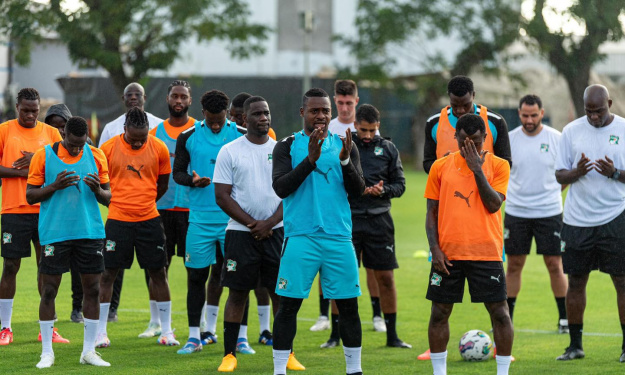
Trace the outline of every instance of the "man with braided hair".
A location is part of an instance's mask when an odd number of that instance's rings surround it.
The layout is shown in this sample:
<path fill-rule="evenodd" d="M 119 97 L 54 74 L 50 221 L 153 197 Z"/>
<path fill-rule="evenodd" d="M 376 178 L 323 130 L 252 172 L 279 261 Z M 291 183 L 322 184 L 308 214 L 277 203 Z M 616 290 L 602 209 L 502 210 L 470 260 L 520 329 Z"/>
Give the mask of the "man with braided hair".
<path fill-rule="evenodd" d="M 129 269 L 133 262 L 135 250 L 140 267 L 148 270 L 150 278 L 150 297 L 156 301 L 161 323 L 161 334 L 157 342 L 163 345 L 180 345 L 175 339 L 171 327 L 171 303 L 169 287 L 166 274 L 167 255 L 163 225 L 155 203 L 167 192 L 171 168 L 168 148 L 161 140 L 149 134 L 148 120 L 145 112 L 138 108 L 131 108 L 127 113 L 124 133 L 111 139 L 101 146 L 108 162 L 112 197 L 105 229 L 106 239 L 104 252 L 105 270 L 100 281 L 100 321 L 96 347 L 109 347 L 110 343 L 106 330 L 113 283 L 120 268 Z"/>
<path fill-rule="evenodd" d="M 1 324 L 0 345 L 9 345 L 13 340 L 13 333 L 11 327 L 13 304 L 16 288 L 16 276 L 20 268 L 22 258 L 31 257 L 31 241 L 34 246 L 38 266 L 41 253 L 38 226 L 40 204 L 28 204 L 26 197 L 26 189 L 29 165 L 34 152 L 45 145 L 62 140 L 58 130 L 37 120 L 40 108 L 40 95 L 34 88 L 24 88 L 18 92 L 16 107 L 17 118 L 0 124 L 0 176 L 2 180 L 2 205 L 1 220 L 2 234 L 1 255 L 3 259 L 2 277 L 0 281 L 0 318 Z M 70 343 L 54 331 L 53 342 Z"/>

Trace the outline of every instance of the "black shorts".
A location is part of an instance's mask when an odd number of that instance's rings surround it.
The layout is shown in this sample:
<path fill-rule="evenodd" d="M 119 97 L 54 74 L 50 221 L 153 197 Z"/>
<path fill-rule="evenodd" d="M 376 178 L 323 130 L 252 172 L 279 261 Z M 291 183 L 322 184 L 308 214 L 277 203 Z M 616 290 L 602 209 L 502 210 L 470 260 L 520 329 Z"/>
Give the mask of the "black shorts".
<path fill-rule="evenodd" d="M 259 285 L 273 290 L 277 282 L 282 244 L 284 239 L 284 228 L 273 229 L 273 235 L 262 241 L 255 240 L 249 231 L 226 230 L 225 249 L 221 279 L 222 286 L 238 290 L 253 290 Z"/>
<path fill-rule="evenodd" d="M 399 268 L 395 254 L 394 225 L 391 215 L 389 210 L 389 212 L 373 216 L 352 216 L 352 223 L 353 226 L 352 239 L 358 261 L 359 267 L 361 259 L 364 267 L 375 270 L 391 270 Z"/>
<path fill-rule="evenodd" d="M 108 219 L 105 226 L 106 236 L 104 259 L 106 268 L 122 268 L 129 269 L 133 263 L 135 249 L 138 262 L 142 269 L 159 269 L 167 265 L 167 254 L 165 246 L 165 239 L 162 221 L 160 216 L 149 220 L 138 222 L 125 222 L 112 219 Z"/>
<path fill-rule="evenodd" d="M 80 239 L 78 240 L 70 240 L 44 245 L 40 266 L 40 270 L 41 274 L 58 275 L 68 272 L 70 268 L 75 270 L 82 274 L 96 274 L 104 272 L 104 259 L 103 257 L 104 239 Z"/>
<path fill-rule="evenodd" d="M 39 214 L 2 214 L 0 218 L 0 222 L 2 234 L 1 257 L 13 259 L 31 257 L 31 241 L 35 244 L 39 244 L 38 225 Z M 35 250 L 40 252 L 40 249 Z"/>
<path fill-rule="evenodd" d="M 511 255 L 528 255 L 530 251 L 533 237 L 536 242 L 536 250 L 537 254 L 546 255 L 561 255 L 560 242 L 560 235 L 562 227 L 562 215 L 560 214 L 551 217 L 530 219 L 517 217 L 506 213 L 504 220 L 504 246 L 506 254 Z"/>
<path fill-rule="evenodd" d="M 186 238 L 189 225 L 189 211 L 159 210 L 163 223 L 168 257 L 172 257 L 175 255 L 184 258 L 186 249 Z"/>
<path fill-rule="evenodd" d="M 565 273 L 575 275 L 584 275 L 589 273 L 593 270 L 599 270 L 610 275 L 619 276 L 625 275 L 625 211 L 610 222 L 597 227 L 578 227 L 564 224 L 562 231 L 562 244 L 563 268 Z"/>
<path fill-rule="evenodd" d="M 465 277 L 468 281 L 472 303 L 484 303 L 505 301 L 507 297 L 505 273 L 503 267 L 503 263 L 496 261 L 451 261 L 452 267 L 446 267 L 451 275 L 445 275 L 431 268 L 428 288 L 426 298 L 434 302 L 447 304 L 458 303 L 462 303 L 464 292 Z"/>

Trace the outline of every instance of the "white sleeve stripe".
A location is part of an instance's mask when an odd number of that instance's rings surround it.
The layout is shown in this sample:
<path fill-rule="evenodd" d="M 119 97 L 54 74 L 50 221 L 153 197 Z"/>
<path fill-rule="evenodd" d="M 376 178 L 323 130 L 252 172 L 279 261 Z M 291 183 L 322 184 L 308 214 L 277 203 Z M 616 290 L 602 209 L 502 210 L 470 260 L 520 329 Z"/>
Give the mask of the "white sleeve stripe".
<path fill-rule="evenodd" d="M 195 125 L 194 125 L 189 128 L 183 131 L 182 134 L 188 133 L 188 132 L 193 130 L 195 129 Z"/>
<path fill-rule="evenodd" d="M 501 120 L 501 116 L 498 115 L 490 111 L 487 111 L 487 115 L 495 118 L 496 119 Z"/>
<path fill-rule="evenodd" d="M 427 122 L 429 122 L 434 119 L 440 117 L 440 113 L 439 113 L 435 115 L 434 115 L 427 119 Z"/>

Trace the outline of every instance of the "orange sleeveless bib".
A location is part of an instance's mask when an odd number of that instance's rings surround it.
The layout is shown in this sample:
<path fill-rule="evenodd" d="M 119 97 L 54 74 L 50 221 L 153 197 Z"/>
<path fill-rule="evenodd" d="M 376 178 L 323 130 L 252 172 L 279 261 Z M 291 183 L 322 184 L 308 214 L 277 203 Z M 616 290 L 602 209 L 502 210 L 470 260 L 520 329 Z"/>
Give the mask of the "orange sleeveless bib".
<path fill-rule="evenodd" d="M 447 106 L 442 109 L 439 121 L 436 135 L 437 143 L 436 154 L 438 159 L 439 159 L 449 152 L 459 151 L 456 139 L 455 138 L 455 130 L 451 125 L 449 121 L 448 112 L 450 106 Z M 494 154 L 493 144 L 494 144 L 492 135 L 489 129 L 487 113 L 487 108 L 480 104 L 480 116 L 484 121 L 486 129 L 486 138 L 482 149 L 490 152 Z"/>

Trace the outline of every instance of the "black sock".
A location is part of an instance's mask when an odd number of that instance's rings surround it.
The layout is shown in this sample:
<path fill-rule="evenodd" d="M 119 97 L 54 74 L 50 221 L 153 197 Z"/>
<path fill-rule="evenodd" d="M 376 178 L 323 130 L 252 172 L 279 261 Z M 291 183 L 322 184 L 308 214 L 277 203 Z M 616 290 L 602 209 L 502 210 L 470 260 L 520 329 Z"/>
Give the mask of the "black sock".
<path fill-rule="evenodd" d="M 230 322 L 224 321 L 224 356 L 231 354 L 236 357 L 236 347 L 240 326 L 241 324 L 237 322 Z"/>
<path fill-rule="evenodd" d="M 248 297 L 244 310 L 244 314 L 242 318 L 241 325 L 247 326 L 248 324 L 249 303 L 249 297 Z"/>
<path fill-rule="evenodd" d="M 332 314 L 331 317 L 331 333 L 330 338 L 333 339 L 340 340 L 339 323 L 339 315 L 337 314 Z"/>
<path fill-rule="evenodd" d="M 373 317 L 381 317 L 382 312 L 381 311 L 380 298 L 378 297 L 371 297 L 371 301 L 373 313 Z"/>
<path fill-rule="evenodd" d="M 396 323 L 397 313 L 392 313 L 386 314 L 385 312 L 384 317 L 387 330 L 386 334 L 387 336 L 387 344 L 389 344 L 398 339 L 397 333 L 396 330 Z"/>
<path fill-rule="evenodd" d="M 621 324 L 621 326 L 623 334 L 622 351 L 625 352 L 625 324 Z"/>
<path fill-rule="evenodd" d="M 516 297 L 509 297 L 507 298 L 507 302 L 509 309 L 509 313 L 511 321 L 513 320 L 513 315 L 516 302 Z"/>
<path fill-rule="evenodd" d="M 324 298 L 323 294 L 320 294 L 319 296 L 320 312 L 320 316 L 324 316 L 328 317 L 329 315 L 330 300 Z"/>
<path fill-rule="evenodd" d="M 559 319 L 567 319 L 566 308 L 565 297 L 557 297 L 555 298 L 559 314 Z"/>
<path fill-rule="evenodd" d="M 570 345 L 570 347 L 579 349 L 583 349 L 582 344 L 582 340 L 583 324 L 570 324 L 569 322 Z"/>

